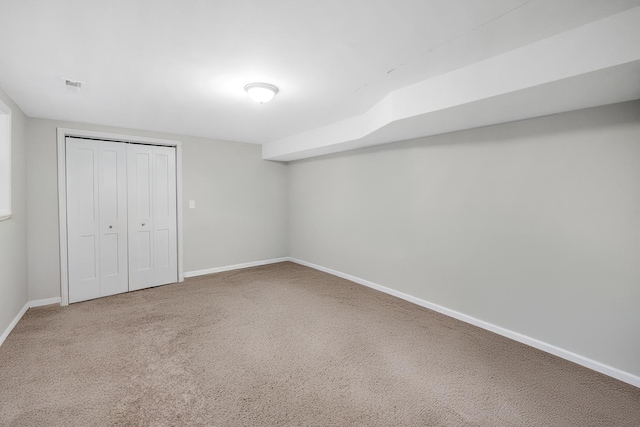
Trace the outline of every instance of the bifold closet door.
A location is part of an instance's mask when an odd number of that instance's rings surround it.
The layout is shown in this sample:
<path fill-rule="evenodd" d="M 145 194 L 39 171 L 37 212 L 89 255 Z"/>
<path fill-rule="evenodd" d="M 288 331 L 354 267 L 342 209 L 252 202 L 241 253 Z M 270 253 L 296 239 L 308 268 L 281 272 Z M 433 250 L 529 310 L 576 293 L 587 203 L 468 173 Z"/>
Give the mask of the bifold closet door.
<path fill-rule="evenodd" d="M 127 154 L 125 145 L 113 142 L 66 138 L 66 149 L 67 220 L 68 250 L 69 302 L 76 302 L 128 291 L 127 246 L 127 197 L 126 174 Z"/>
<path fill-rule="evenodd" d="M 128 204 L 129 270 L 129 290 L 136 290 L 164 284 L 177 282 L 177 223 L 175 147 L 152 146 L 129 144 L 127 148 L 128 152 Z"/>

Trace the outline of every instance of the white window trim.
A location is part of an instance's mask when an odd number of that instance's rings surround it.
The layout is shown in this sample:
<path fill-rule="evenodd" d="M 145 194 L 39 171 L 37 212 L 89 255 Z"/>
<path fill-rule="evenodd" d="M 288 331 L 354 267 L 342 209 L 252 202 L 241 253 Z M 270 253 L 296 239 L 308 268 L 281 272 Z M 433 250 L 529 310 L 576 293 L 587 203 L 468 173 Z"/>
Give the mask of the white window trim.
<path fill-rule="evenodd" d="M 12 134 L 11 129 L 12 115 L 12 111 L 4 102 L 0 101 L 0 221 L 7 220 L 12 217 L 12 192 L 11 175 L 12 165 L 11 156 Z"/>
<path fill-rule="evenodd" d="M 66 137 L 90 138 L 113 141 L 169 146 L 176 147 L 177 220 L 178 254 L 178 282 L 184 282 L 183 254 L 183 219 L 182 196 L 182 141 L 169 140 L 100 132 L 62 128 L 57 128 L 58 170 L 59 237 L 60 241 L 60 258 L 61 306 L 69 305 L 68 286 L 68 251 L 66 199 Z"/>

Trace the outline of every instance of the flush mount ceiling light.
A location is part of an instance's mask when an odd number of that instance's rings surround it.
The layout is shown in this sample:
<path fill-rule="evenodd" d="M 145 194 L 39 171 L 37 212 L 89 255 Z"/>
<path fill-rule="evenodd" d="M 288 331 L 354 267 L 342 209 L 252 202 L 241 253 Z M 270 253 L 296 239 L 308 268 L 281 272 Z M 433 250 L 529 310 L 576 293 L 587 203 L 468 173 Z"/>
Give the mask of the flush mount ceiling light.
<path fill-rule="evenodd" d="M 278 93 L 278 88 L 273 85 L 265 83 L 251 83 L 243 87 L 253 101 L 260 103 L 266 103 L 272 100 L 274 96 Z"/>

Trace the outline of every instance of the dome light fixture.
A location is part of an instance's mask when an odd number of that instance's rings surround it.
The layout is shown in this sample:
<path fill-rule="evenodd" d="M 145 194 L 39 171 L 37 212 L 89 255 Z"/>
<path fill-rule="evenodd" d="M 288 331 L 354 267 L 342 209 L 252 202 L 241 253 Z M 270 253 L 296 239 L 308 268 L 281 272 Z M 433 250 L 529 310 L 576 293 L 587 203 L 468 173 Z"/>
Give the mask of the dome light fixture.
<path fill-rule="evenodd" d="M 262 104 L 271 101 L 278 92 L 279 91 L 277 87 L 273 85 L 265 83 L 249 83 L 244 88 L 250 98 L 254 101 Z"/>

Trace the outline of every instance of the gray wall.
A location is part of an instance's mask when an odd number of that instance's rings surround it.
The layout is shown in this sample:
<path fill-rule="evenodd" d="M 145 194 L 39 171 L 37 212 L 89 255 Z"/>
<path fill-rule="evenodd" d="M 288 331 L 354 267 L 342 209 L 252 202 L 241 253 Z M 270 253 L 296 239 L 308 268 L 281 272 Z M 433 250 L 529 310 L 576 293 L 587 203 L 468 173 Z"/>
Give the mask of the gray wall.
<path fill-rule="evenodd" d="M 63 127 L 180 140 L 183 144 L 184 268 L 186 272 L 278 257 L 287 256 L 287 205 L 286 164 L 261 161 L 261 147 L 257 145 L 159 133 L 39 119 L 29 119 L 28 132 L 29 270 L 29 299 L 34 300 L 60 296 L 59 242 L 58 229 L 56 127 Z M 196 201 L 196 210 L 187 209 L 190 198 Z"/>
<path fill-rule="evenodd" d="M 290 253 L 293 257 L 347 273 L 443 306 L 640 376 L 640 155 L 640 102 L 614 105 L 366 149 L 289 163 Z"/>
<path fill-rule="evenodd" d="M 12 145 L 11 149 L 12 165 L 12 219 L 0 221 L 0 334 L 4 333 L 7 327 L 27 302 L 28 298 L 27 275 L 27 202 L 26 187 L 27 177 L 25 132 L 26 124 L 26 117 L 13 101 L 8 97 L 4 91 L 0 90 L 0 98 L 12 111 Z"/>
<path fill-rule="evenodd" d="M 185 272 L 288 255 L 357 276 L 543 341 L 640 376 L 640 309 L 640 290 L 640 102 L 627 103 L 343 153 L 284 165 L 260 160 L 260 146 L 124 129 L 26 118 L 1 90 L 0 98 L 13 108 L 13 219 L 0 223 L 0 330 L 4 330 L 27 301 L 60 296 L 58 240 L 56 126 L 182 140 L 183 146 Z M 189 199 L 196 199 L 197 210 L 187 209 Z"/>

